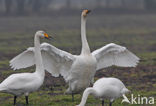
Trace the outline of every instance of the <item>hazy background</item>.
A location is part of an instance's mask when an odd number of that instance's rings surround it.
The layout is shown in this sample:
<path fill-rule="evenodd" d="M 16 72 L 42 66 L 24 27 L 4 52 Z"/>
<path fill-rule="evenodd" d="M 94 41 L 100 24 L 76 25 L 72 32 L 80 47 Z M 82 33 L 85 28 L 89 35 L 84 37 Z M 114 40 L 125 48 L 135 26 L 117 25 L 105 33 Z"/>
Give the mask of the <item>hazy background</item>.
<path fill-rule="evenodd" d="M 139 94 L 143 96 L 152 96 L 156 97 L 156 29 L 156 0 L 0 0 L 0 82 L 13 73 L 29 71 L 27 72 L 34 72 L 34 67 L 28 69 L 24 69 L 17 71 L 12 71 L 9 66 L 9 60 L 23 51 L 27 48 L 33 45 L 33 39 L 34 35 L 37 30 L 42 30 L 46 31 L 49 35 L 53 36 L 54 40 L 50 41 L 46 40 L 42 40 L 42 42 L 48 42 L 53 45 L 59 48 L 74 54 L 79 54 L 81 49 L 80 30 L 80 16 L 83 9 L 90 9 L 92 12 L 88 15 L 87 26 L 87 36 L 90 47 L 92 51 L 105 45 L 112 42 L 127 47 L 131 51 L 141 58 L 139 65 L 135 68 L 123 68 L 113 67 L 107 68 L 103 70 L 98 71 L 96 75 L 96 79 L 103 77 L 116 77 L 122 80 L 125 84 L 135 95 Z M 73 103 L 70 101 L 72 97 L 62 95 L 67 87 L 61 76 L 58 78 L 51 77 L 47 72 L 44 85 L 40 91 L 32 94 L 32 99 L 30 99 L 30 103 L 37 106 L 42 105 L 53 105 L 60 106 L 59 101 L 61 101 L 62 105 L 67 104 L 68 106 L 78 104 L 81 96 L 77 96 L 77 100 Z M 0 94 L 0 101 L 1 105 L 8 106 L 12 103 L 12 95 Z M 88 106 L 94 106 L 100 104 L 100 102 L 93 99 L 89 98 Z M 24 99 L 19 99 L 19 104 L 25 104 Z M 121 99 L 116 102 L 116 106 L 119 106 Z"/>
<path fill-rule="evenodd" d="M 60 11 L 67 13 L 74 13 L 73 10 L 77 10 L 78 11 L 82 9 L 86 8 L 93 9 L 91 10 L 99 9 L 99 12 L 106 13 L 104 12 L 109 13 L 113 11 L 116 12 L 117 10 L 120 12 L 125 12 L 129 11 L 134 12 L 140 11 L 140 12 L 154 11 L 156 8 L 156 1 L 154 0 L 0 0 L 0 8 L 1 16 L 19 16 L 23 15 L 26 16 L 37 15 L 35 14 L 42 15 L 48 15 L 56 16 L 53 13 Z"/>

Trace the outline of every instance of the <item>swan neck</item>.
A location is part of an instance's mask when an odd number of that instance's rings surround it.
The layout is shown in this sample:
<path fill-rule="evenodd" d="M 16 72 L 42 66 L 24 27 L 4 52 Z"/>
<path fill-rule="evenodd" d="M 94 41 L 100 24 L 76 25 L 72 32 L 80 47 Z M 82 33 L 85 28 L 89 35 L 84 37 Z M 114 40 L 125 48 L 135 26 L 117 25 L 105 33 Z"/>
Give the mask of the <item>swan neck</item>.
<path fill-rule="evenodd" d="M 80 103 L 79 106 L 85 106 L 87 99 L 89 95 L 90 94 L 94 94 L 96 92 L 92 87 L 88 87 L 90 88 L 87 88 L 84 92 Z"/>
<path fill-rule="evenodd" d="M 90 49 L 87 41 L 86 34 L 86 16 L 85 18 L 82 14 L 81 19 L 81 35 L 82 47 L 81 54 L 89 54 L 90 53 Z"/>
<path fill-rule="evenodd" d="M 36 33 L 35 36 L 34 42 L 35 50 L 35 54 L 34 52 L 35 57 L 36 71 L 38 73 L 41 75 L 41 73 L 43 77 L 45 73 L 44 74 L 44 70 L 43 66 L 41 53 L 40 46 L 40 39 L 38 35 Z"/>

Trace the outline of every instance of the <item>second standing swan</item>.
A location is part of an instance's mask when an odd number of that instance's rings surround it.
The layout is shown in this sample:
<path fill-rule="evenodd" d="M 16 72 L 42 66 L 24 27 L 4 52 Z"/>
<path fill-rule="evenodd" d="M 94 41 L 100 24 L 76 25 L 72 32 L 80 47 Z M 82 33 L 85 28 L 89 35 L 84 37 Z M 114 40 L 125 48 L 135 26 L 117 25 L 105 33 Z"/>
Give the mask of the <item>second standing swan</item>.
<path fill-rule="evenodd" d="M 36 66 L 36 71 L 33 73 L 25 73 L 13 74 L 11 75 L 3 81 L 0 85 L 0 91 L 2 92 L 9 93 L 14 95 L 14 106 L 16 103 L 16 98 L 21 95 L 23 94 L 25 95 L 26 103 L 27 105 L 28 103 L 28 97 L 29 93 L 33 92 L 34 91 L 38 90 L 43 83 L 45 75 L 44 67 L 42 62 L 42 58 L 40 48 L 40 38 L 49 38 L 49 36 L 43 31 L 37 31 L 35 35 L 34 42 L 35 47 L 34 48 L 34 57 L 31 58 L 34 58 L 34 62 Z M 21 64 L 25 64 L 24 62 Z"/>

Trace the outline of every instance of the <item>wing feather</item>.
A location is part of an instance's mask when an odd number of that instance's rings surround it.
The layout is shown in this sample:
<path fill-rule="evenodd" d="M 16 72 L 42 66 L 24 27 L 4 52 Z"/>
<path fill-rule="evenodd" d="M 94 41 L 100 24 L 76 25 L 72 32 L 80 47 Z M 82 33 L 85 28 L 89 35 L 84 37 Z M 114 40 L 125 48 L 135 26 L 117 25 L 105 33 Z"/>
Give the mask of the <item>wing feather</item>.
<path fill-rule="evenodd" d="M 44 63 L 44 66 L 46 70 L 54 76 L 58 76 L 60 73 L 66 80 L 66 78 L 68 75 L 68 73 L 72 65 L 75 60 L 75 56 L 71 54 L 61 50 L 47 43 L 43 43 L 41 46 L 43 59 Z"/>
<path fill-rule="evenodd" d="M 127 49 L 125 47 L 112 43 L 109 44 L 99 49 L 92 52 L 92 55 L 96 57 L 97 61 L 97 70 L 108 67 L 114 65 L 122 67 L 135 67 L 138 63 L 140 59 L 135 55 Z"/>
<path fill-rule="evenodd" d="M 41 46 L 41 52 L 43 60 L 43 63 L 45 70 L 52 74 L 52 75 L 56 77 L 60 74 L 65 78 L 67 77 L 69 71 L 72 64 L 75 59 L 75 56 L 71 54 L 57 48 L 47 43 L 42 43 Z M 24 68 L 29 67 L 35 64 L 34 53 L 34 48 L 32 47 L 30 48 L 29 48 L 25 51 L 14 58 L 10 61 L 10 65 L 14 70 Z"/>
<path fill-rule="evenodd" d="M 34 65 L 35 62 L 34 57 L 34 48 L 33 47 L 29 47 L 29 48 L 17 56 L 13 58 L 10 62 L 10 64 L 11 68 L 15 70 L 18 69 L 29 67 L 33 65 Z"/>

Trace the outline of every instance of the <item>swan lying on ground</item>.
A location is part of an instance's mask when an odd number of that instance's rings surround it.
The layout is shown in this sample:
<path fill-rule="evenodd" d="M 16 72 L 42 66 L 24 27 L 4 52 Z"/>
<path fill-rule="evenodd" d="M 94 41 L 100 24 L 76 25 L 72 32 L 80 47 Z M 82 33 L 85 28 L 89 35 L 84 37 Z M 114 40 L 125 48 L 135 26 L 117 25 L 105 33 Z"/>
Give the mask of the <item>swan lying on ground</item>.
<path fill-rule="evenodd" d="M 65 93 L 72 94 L 72 100 L 74 100 L 74 94 L 82 91 L 92 83 L 94 82 L 94 76 L 97 70 L 98 70 L 114 65 L 124 67 L 135 67 L 139 61 L 139 58 L 129 51 L 129 50 L 122 46 L 112 43 L 106 45 L 99 49 L 94 51 L 91 53 L 87 40 L 86 35 L 86 20 L 87 16 L 90 11 L 88 10 L 84 10 L 82 11 L 81 20 L 81 35 L 82 47 L 81 54 L 79 55 L 73 55 L 69 53 L 59 49 L 47 43 L 43 43 L 41 46 L 43 61 L 44 66 L 45 70 L 46 70 L 52 74 L 52 76 L 58 77 L 60 73 L 64 78 L 67 83 L 68 83 L 69 87 Z M 34 54 L 33 47 L 32 47 L 30 48 L 29 48 L 25 51 L 14 58 L 10 61 L 10 65 L 13 69 L 17 69 L 29 67 L 35 64 L 34 59 Z"/>
<path fill-rule="evenodd" d="M 120 79 L 114 78 L 102 78 L 98 80 L 94 83 L 93 87 L 86 88 L 86 89 L 83 94 L 81 101 L 82 102 L 78 105 L 76 106 L 85 106 L 87 99 L 89 95 L 90 94 L 94 95 L 94 96 L 99 98 L 102 99 L 102 106 L 104 106 L 104 99 L 109 99 L 110 101 L 110 102 L 109 106 L 112 106 L 112 102 L 116 99 L 122 96 L 123 96 L 124 100 L 125 98 L 127 99 L 127 97 L 125 95 L 125 93 L 128 93 L 129 91 L 122 82 L 123 81 L 118 80 Z"/>
<path fill-rule="evenodd" d="M 26 103 L 27 105 L 28 103 L 28 97 L 29 93 L 33 92 L 34 91 L 38 90 L 43 83 L 45 75 L 44 67 L 43 66 L 41 53 L 40 48 L 40 38 L 49 38 L 49 36 L 43 31 L 37 31 L 35 35 L 34 42 L 35 47 L 34 48 L 34 63 L 36 66 L 36 71 L 33 73 L 25 73 L 13 74 L 11 75 L 3 81 L 0 85 L 0 91 L 2 92 L 9 93 L 14 95 L 14 106 L 16 103 L 16 98 L 21 95 L 23 94 L 25 95 Z M 25 64 L 23 61 L 21 64 Z"/>

